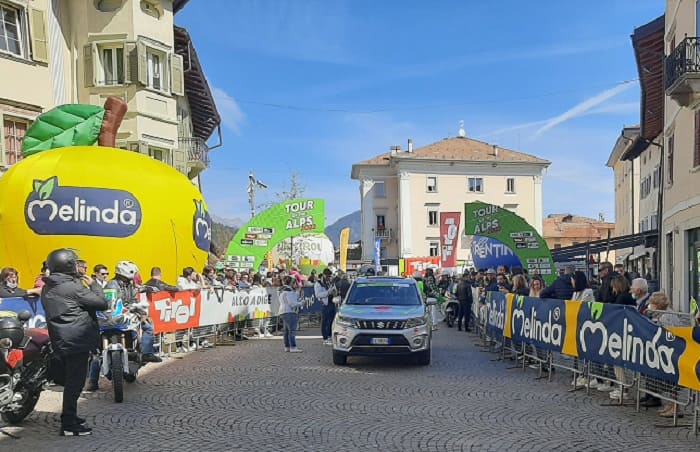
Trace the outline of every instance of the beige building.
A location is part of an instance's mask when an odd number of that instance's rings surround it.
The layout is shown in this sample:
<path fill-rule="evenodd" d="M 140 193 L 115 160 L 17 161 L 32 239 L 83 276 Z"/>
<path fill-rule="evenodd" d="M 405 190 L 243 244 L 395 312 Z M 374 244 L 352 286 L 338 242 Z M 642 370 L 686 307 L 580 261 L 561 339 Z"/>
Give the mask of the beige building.
<path fill-rule="evenodd" d="M 661 265 L 661 288 L 671 295 L 674 308 L 688 311 L 690 297 L 698 299 L 700 295 L 700 275 L 697 268 L 700 263 L 700 55 L 697 51 L 700 32 L 699 6 L 696 0 L 666 1 L 664 42 L 665 64 L 664 70 L 665 92 L 662 172 L 663 206 L 660 228 L 662 254 Z"/>
<path fill-rule="evenodd" d="M 543 237 L 549 249 L 553 250 L 565 247 L 581 244 L 592 241 L 604 239 L 614 235 L 613 232 L 616 228 L 616 224 L 612 223 L 566 213 L 567 214 L 550 214 L 544 219 L 543 226 Z M 614 260 L 615 251 L 611 250 L 608 254 L 602 256 L 603 259 Z"/>
<path fill-rule="evenodd" d="M 614 236 L 625 236 L 639 232 L 639 194 L 640 176 L 639 161 L 635 159 L 631 160 L 626 160 L 622 158 L 639 136 L 639 126 L 624 127 L 618 138 L 608 159 L 607 166 L 613 169 L 615 188 L 615 223 Z"/>
<path fill-rule="evenodd" d="M 184 7 L 186 0 L 34 0 L 0 0 L 0 9 L 6 25 L 0 30 L 0 121 L 3 125 L 3 139 L 0 143 L 0 173 L 20 159 L 21 142 L 27 128 L 39 114 L 61 104 L 76 103 L 103 105 L 108 96 L 119 96 L 128 103 L 128 111 L 117 137 L 117 147 L 145 154 L 174 166 L 199 185 L 199 173 L 208 166 L 208 149 L 205 142 L 219 127 L 221 121 L 195 51 L 187 31 L 173 25 L 174 14 Z"/>
<path fill-rule="evenodd" d="M 518 214 L 541 233 L 543 212 L 542 197 L 542 174 L 551 162 L 536 157 L 464 137 L 464 131 L 460 129 L 460 137 L 446 139 L 414 150 L 411 139 L 406 150 L 394 145 L 389 152 L 352 165 L 351 178 L 360 181 L 363 259 L 372 260 L 375 236 L 382 239 L 382 259 L 394 260 L 400 258 L 434 256 L 440 256 L 440 212 L 460 212 L 460 244 L 457 251 L 457 260 L 471 262 L 469 246 L 472 239 L 464 235 L 464 203 L 480 201 L 501 206 Z"/>

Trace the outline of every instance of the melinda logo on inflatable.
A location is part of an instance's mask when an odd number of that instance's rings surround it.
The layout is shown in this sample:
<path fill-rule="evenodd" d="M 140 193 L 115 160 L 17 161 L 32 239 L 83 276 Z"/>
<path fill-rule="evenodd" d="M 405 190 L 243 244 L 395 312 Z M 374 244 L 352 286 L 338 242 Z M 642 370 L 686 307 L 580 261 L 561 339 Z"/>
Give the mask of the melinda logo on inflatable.
<path fill-rule="evenodd" d="M 140 226 L 142 214 L 139 202 L 131 193 L 121 190 L 98 188 L 59 186 L 58 179 L 55 175 L 46 181 L 34 180 L 33 189 L 25 203 L 25 220 L 30 229 L 39 235 L 76 235 L 114 237 L 128 237 L 135 233 Z"/>
<path fill-rule="evenodd" d="M 203 251 L 209 252 L 211 241 L 211 218 L 202 201 L 193 200 L 195 205 L 195 212 L 193 218 L 193 236 L 196 246 Z"/>

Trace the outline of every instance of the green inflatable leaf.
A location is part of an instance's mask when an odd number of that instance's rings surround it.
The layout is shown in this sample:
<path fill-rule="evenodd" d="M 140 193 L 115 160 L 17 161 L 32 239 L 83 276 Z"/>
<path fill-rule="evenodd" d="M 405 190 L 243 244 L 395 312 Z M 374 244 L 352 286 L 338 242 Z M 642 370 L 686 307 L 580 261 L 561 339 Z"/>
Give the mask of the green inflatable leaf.
<path fill-rule="evenodd" d="M 26 157 L 45 150 L 70 146 L 87 146 L 94 145 L 98 138 L 105 112 L 104 108 L 99 106 L 79 104 L 67 104 L 55 108 L 39 116 L 27 131 L 23 141 L 22 154 Z"/>

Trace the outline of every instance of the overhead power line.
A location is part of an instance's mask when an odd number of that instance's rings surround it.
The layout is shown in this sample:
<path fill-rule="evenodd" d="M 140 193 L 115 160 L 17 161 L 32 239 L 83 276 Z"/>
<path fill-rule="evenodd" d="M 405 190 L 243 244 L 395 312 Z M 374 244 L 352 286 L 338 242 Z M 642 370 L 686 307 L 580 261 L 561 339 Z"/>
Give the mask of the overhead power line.
<path fill-rule="evenodd" d="M 567 90 L 554 91 L 525 97 L 474 101 L 467 101 L 444 104 L 437 104 L 417 106 L 399 107 L 384 107 L 366 110 L 355 110 L 343 108 L 330 108 L 306 106 L 259 101 L 255 100 L 234 98 L 237 103 L 261 106 L 271 108 L 298 111 L 329 113 L 360 114 L 372 114 L 395 111 L 409 111 L 448 108 L 470 105 L 483 105 L 505 103 L 511 103 L 523 101 L 532 100 L 563 94 L 578 92 L 594 88 L 619 86 L 639 81 L 639 77 L 621 81 L 611 84 L 602 84 Z"/>

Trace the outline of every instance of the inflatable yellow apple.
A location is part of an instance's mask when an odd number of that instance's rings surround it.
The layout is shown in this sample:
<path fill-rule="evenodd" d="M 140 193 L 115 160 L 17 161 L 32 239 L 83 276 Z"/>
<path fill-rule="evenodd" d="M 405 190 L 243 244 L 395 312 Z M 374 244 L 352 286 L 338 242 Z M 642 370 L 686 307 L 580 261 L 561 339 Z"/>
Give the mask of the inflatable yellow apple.
<path fill-rule="evenodd" d="M 22 287 L 30 287 L 48 253 L 57 248 L 74 248 L 91 269 L 95 264 L 104 264 L 113 272 L 116 261 L 131 260 L 137 264 L 145 281 L 152 266 L 162 267 L 164 279 L 172 285 L 184 266 L 191 266 L 199 271 L 206 264 L 211 238 L 211 220 L 200 192 L 185 176 L 170 166 L 138 153 L 106 147 L 76 146 L 42 151 L 29 156 L 12 167 L 0 180 L 0 267 L 11 266 L 19 269 Z"/>

